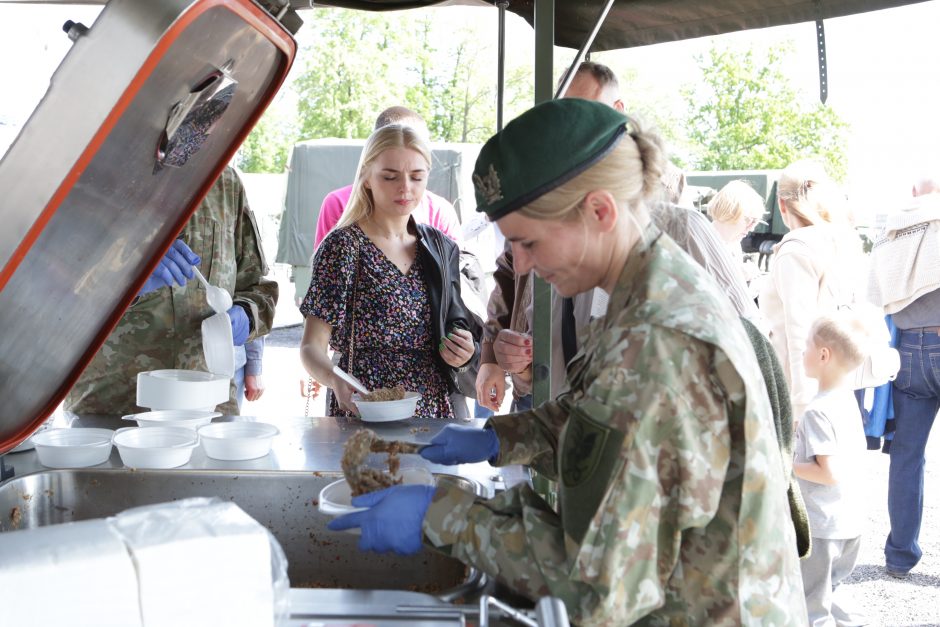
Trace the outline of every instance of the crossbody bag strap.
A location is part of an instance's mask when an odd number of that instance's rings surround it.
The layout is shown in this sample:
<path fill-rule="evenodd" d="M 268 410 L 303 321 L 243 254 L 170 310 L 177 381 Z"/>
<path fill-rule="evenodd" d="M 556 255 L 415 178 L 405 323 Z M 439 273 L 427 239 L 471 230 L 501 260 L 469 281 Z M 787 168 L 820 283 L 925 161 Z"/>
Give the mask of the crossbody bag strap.
<path fill-rule="evenodd" d="M 355 349 L 355 332 L 356 320 L 355 311 L 357 288 L 359 278 L 360 266 L 360 246 L 358 240 L 355 249 L 355 260 L 352 290 L 348 310 L 351 317 L 349 336 L 349 357 L 347 365 L 349 373 L 353 376 L 356 376 L 353 369 Z"/>

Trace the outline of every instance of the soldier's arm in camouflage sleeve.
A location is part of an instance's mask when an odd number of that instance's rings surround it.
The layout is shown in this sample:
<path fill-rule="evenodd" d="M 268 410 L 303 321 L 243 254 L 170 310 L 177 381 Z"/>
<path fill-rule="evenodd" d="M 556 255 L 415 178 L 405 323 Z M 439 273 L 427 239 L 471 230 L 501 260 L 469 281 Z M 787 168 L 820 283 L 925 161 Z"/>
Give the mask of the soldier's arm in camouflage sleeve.
<path fill-rule="evenodd" d="M 492 463 L 496 466 L 519 464 L 528 466 L 551 479 L 555 479 L 557 474 L 556 455 L 560 433 L 568 418 L 567 395 L 556 401 L 551 401 L 527 411 L 491 417 L 485 425 L 494 430 L 499 440 L 499 454 Z"/>
<path fill-rule="evenodd" d="M 237 271 L 233 302 L 246 308 L 252 327 L 248 341 L 266 335 L 271 331 L 278 294 L 278 285 L 275 281 L 263 278 L 268 271 L 254 214 L 248 205 L 244 187 L 240 184 L 238 203 L 240 210 L 235 233 Z"/>
<path fill-rule="evenodd" d="M 730 433 L 724 395 L 711 376 L 708 348 L 685 340 L 647 341 L 635 363 L 610 364 L 597 372 L 584 396 L 571 406 L 595 424 L 610 425 L 623 435 L 614 464 L 606 470 L 606 488 L 595 502 L 568 502 L 573 511 L 590 507 L 591 515 L 581 538 L 573 537 L 562 521 L 528 486 L 519 486 L 486 502 L 456 488 L 439 489 L 428 510 L 422 528 L 431 545 L 480 569 L 531 598 L 551 594 L 564 600 L 574 622 L 586 625 L 628 625 L 676 600 L 667 591 L 667 581 L 676 569 L 684 533 L 698 533 L 716 517 L 729 464 Z M 713 546 L 692 565 L 683 554 L 684 578 L 710 578 L 713 568 L 735 568 L 737 547 L 733 521 L 728 528 L 730 546 Z M 569 487 L 569 498 L 587 498 Z M 561 481 L 566 481 L 563 463 Z"/>

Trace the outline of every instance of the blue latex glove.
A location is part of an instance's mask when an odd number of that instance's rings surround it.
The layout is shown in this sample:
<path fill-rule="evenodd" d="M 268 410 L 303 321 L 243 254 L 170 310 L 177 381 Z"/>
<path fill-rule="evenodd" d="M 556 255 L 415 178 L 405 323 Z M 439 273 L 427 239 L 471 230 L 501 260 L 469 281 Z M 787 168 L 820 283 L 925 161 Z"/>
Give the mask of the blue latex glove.
<path fill-rule="evenodd" d="M 243 307 L 234 304 L 227 312 L 231 322 L 234 346 L 241 346 L 245 344 L 250 332 L 250 326 L 248 316 Z"/>
<path fill-rule="evenodd" d="M 459 425 L 448 425 L 431 439 L 431 443 L 420 451 L 421 456 L 434 463 L 449 465 L 464 463 L 472 463 L 494 459 L 499 454 L 499 439 L 493 430 L 488 428 L 483 429 Z"/>
<path fill-rule="evenodd" d="M 420 551 L 423 545 L 422 523 L 437 488 L 433 486 L 417 485 L 400 485 L 352 498 L 352 505 L 356 507 L 369 507 L 370 509 L 341 516 L 328 523 L 329 530 L 340 531 L 357 527 L 361 527 L 361 535 L 358 546 L 360 550 L 384 553 L 390 551 L 400 555 L 411 555 Z"/>
<path fill-rule="evenodd" d="M 166 286 L 171 286 L 175 284 L 182 286 L 189 280 L 194 278 L 193 266 L 198 265 L 201 260 L 182 240 L 175 240 L 137 295 L 141 296 Z"/>

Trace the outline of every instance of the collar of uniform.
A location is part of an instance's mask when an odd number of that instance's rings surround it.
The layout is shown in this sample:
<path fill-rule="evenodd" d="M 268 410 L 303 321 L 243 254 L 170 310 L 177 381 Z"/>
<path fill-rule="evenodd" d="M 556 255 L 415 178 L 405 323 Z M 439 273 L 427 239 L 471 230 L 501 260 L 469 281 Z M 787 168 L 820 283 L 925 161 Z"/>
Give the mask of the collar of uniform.
<path fill-rule="evenodd" d="M 618 279 L 614 292 L 610 296 L 610 301 L 608 305 L 608 311 L 622 310 L 629 304 L 635 294 L 634 285 L 636 277 L 640 275 L 648 264 L 651 256 L 652 247 L 662 234 L 661 230 L 651 221 L 650 222 L 631 251 Z"/>

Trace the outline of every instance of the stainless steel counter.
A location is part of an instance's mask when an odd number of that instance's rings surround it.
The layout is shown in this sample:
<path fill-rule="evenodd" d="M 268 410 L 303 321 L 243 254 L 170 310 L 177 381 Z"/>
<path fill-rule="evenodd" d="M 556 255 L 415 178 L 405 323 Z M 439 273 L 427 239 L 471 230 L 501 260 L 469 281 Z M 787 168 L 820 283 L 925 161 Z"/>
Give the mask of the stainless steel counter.
<path fill-rule="evenodd" d="M 273 507 L 264 499 L 246 500 L 241 504 L 270 529 L 290 528 L 293 532 L 279 539 L 283 544 L 313 542 L 307 538 L 309 529 L 292 521 L 281 511 L 298 499 L 287 482 L 275 489 L 265 483 L 266 474 L 312 472 L 317 481 L 328 482 L 341 470 L 340 463 L 345 440 L 360 427 L 371 428 L 384 438 L 428 443 L 449 421 L 429 420 L 377 423 L 332 418 L 236 417 L 226 416 L 217 421 L 242 420 L 268 422 L 281 429 L 268 455 L 254 460 L 231 462 L 208 459 L 201 447 L 195 449 L 190 462 L 179 469 L 152 472 L 164 477 L 154 485 L 181 497 L 233 482 L 235 478 L 245 492 L 265 494 L 269 501 L 286 503 L 284 507 Z M 284 625 L 291 627 L 323 627 L 365 623 L 376 627 L 410 625 L 429 627 L 465 625 L 478 619 L 478 598 L 474 592 L 461 599 L 471 605 L 452 604 L 435 595 L 399 590 L 375 590 L 312 589 L 291 588 L 291 617 Z M 122 493 L 113 483 L 144 478 L 138 473 L 109 473 L 108 469 L 125 469 L 116 447 L 108 461 L 73 477 L 67 470 L 52 475 L 40 464 L 35 449 L 3 456 L 7 469 L 14 468 L 14 477 L 0 483 L 0 487 L 21 488 L 25 492 L 56 495 L 55 511 L 78 519 L 108 515 L 89 511 L 67 498 L 67 494 L 87 495 L 99 491 Z M 435 473 L 455 475 L 477 482 L 488 495 L 529 479 L 527 472 L 520 466 L 495 468 L 486 463 L 445 466 L 432 464 L 416 455 L 404 456 L 403 465 L 423 466 Z M 135 425 L 116 416 L 65 414 L 55 419 L 51 426 L 78 428 L 96 427 L 114 429 Z M 327 552 L 355 552 L 354 540 L 342 536 L 330 539 L 329 546 L 299 564 L 317 571 L 318 557 L 337 559 Z M 366 561 L 383 572 L 388 571 L 387 556 L 375 556 Z M 307 526 L 319 524 L 316 512 L 301 508 Z M 59 482 L 56 489 L 43 490 L 37 481 L 41 478 Z M 316 579 L 314 575 L 302 571 L 290 580 Z M 370 572 L 358 574 L 357 582 L 369 581 Z M 498 619 L 494 614 L 494 625 L 519 624 Z M 309 506 L 308 492 L 317 493 L 307 489 L 302 505 Z M 395 571 L 404 578 L 406 564 Z M 233 471 L 231 480 L 227 473 L 218 476 L 217 471 Z M 484 420 L 467 423 L 482 427 Z M 125 508 L 109 502 L 101 506 Z M 175 490 L 171 485 L 182 485 L 186 489 Z M 562 624 L 543 620 L 542 625 Z M 26 517 L 39 513 L 28 509 Z M 133 491 L 144 490 L 143 484 Z"/>
<path fill-rule="evenodd" d="M 358 420 L 328 417 L 235 417 L 226 416 L 215 420 L 220 421 L 237 420 L 267 422 L 277 426 L 281 433 L 274 438 L 271 453 L 258 459 L 242 461 L 222 461 L 208 458 L 201 447 L 196 448 L 189 463 L 180 468 L 202 470 L 339 471 L 344 442 L 359 428 L 371 428 L 382 438 L 404 440 L 426 443 L 450 421 L 419 419 L 382 423 L 364 423 Z M 495 468 L 486 463 L 445 466 L 433 464 L 415 455 L 406 457 L 405 465 L 423 466 L 434 473 L 449 473 L 475 480 L 484 486 L 491 497 L 495 492 L 528 480 L 527 470 L 518 466 Z M 100 415 L 80 415 L 67 412 L 53 420 L 53 427 L 97 427 L 113 429 L 137 425 L 116 416 Z M 47 470 L 40 463 L 34 450 L 5 454 L 4 460 L 8 470 L 12 466 L 16 476 Z M 95 468 L 124 468 L 116 447 L 109 460 Z M 486 421 L 479 419 L 460 423 L 482 427 Z"/>

